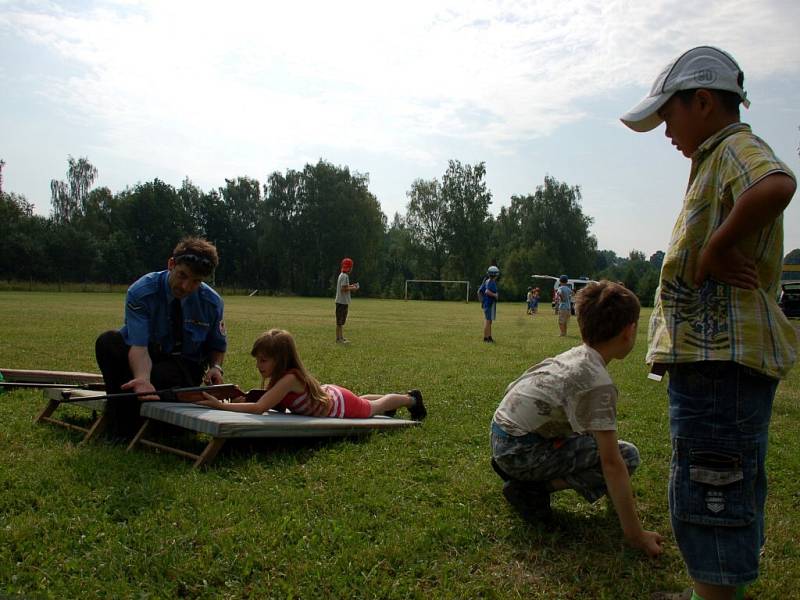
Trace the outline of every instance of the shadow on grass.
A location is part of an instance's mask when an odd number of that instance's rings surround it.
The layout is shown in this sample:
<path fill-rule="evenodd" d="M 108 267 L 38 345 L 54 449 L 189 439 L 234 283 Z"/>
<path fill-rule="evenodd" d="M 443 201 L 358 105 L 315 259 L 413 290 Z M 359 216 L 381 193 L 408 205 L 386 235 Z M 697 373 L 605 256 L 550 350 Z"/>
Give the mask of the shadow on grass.
<path fill-rule="evenodd" d="M 506 544 L 511 554 L 508 564 L 499 567 L 510 572 L 521 569 L 527 572 L 527 577 L 540 577 L 555 583 L 558 590 L 569 590 L 570 597 L 588 598 L 605 597 L 604 592 L 611 590 L 622 591 L 638 585 L 636 592 L 646 597 L 650 592 L 674 587 L 671 559 L 651 560 L 640 551 L 629 547 L 625 544 L 617 515 L 609 499 L 605 498 L 591 505 L 570 489 L 551 495 L 552 516 L 537 523 L 529 523 L 523 520 L 502 496 L 500 480 L 486 489 L 480 500 L 488 505 L 494 505 L 498 527 L 498 540 Z M 641 587 L 641 580 L 648 580 L 647 594 Z"/>

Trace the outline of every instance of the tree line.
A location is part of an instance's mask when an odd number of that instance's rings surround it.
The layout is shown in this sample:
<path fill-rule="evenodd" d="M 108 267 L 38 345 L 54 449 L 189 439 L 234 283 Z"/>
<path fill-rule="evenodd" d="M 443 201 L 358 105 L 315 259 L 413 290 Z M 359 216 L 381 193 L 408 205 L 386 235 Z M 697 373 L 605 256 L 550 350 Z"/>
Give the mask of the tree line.
<path fill-rule="evenodd" d="M 441 179 L 412 181 L 404 216 L 396 212 L 389 221 L 369 188 L 369 176 L 322 160 L 298 170 L 271 173 L 264 184 L 249 177 L 226 179 L 223 187 L 204 191 L 185 178 L 179 189 L 156 178 L 113 194 L 107 187 L 91 188 L 98 174 L 87 158 L 69 158 L 65 181 L 51 181 L 51 214 L 47 217 L 33 214 L 33 206 L 23 195 L 2 191 L 2 160 L 0 164 L 0 278 L 13 281 L 130 283 L 145 272 L 163 269 L 176 241 L 185 235 L 200 235 L 215 243 L 222 258 L 214 278 L 216 286 L 258 289 L 262 292 L 318 296 L 332 294 L 341 258 L 348 255 L 356 261 L 355 275 L 361 284 L 361 295 L 376 297 L 402 297 L 407 279 L 468 280 L 476 290 L 489 264 L 501 267 L 501 300 L 523 301 L 528 286 L 540 286 L 546 300 L 550 295 L 549 284 L 530 279 L 532 274 L 582 276 L 623 281 L 647 305 L 651 304 L 664 252 L 646 258 L 639 250 L 623 258 L 608 250 L 599 250 L 591 230 L 592 218 L 581 211 L 581 189 L 549 176 L 531 194 L 516 196 L 494 216 L 489 211 L 493 196 L 487 188 L 485 163 L 470 165 L 452 159 Z M 463 290 L 432 286 L 413 292 L 426 298 L 463 299 Z"/>

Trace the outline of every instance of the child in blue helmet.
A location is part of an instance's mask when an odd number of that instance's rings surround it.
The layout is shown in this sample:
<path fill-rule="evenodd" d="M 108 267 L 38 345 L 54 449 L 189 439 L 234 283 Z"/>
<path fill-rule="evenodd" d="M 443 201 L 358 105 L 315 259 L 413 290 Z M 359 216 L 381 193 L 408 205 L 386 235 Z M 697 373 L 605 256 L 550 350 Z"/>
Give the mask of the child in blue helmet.
<path fill-rule="evenodd" d="M 487 270 L 487 277 L 481 285 L 479 289 L 479 293 L 485 318 L 484 327 L 483 342 L 494 343 L 492 335 L 492 323 L 496 318 L 496 305 L 498 297 L 498 289 L 497 282 L 500 272 L 497 266 L 492 265 Z"/>

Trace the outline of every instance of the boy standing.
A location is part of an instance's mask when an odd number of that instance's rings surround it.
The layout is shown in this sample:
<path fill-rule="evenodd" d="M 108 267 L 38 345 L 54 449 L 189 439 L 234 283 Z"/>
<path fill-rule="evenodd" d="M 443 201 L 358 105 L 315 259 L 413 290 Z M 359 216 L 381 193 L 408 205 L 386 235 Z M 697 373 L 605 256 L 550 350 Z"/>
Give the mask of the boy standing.
<path fill-rule="evenodd" d="M 340 273 L 337 280 L 335 301 L 336 309 L 336 342 L 345 344 L 350 342 L 343 335 L 343 328 L 347 319 L 351 297 L 351 292 L 359 289 L 358 283 L 350 284 L 349 276 L 354 264 L 352 259 L 345 257 L 341 262 Z"/>
<path fill-rule="evenodd" d="M 658 533 L 643 529 L 638 517 L 630 483 L 630 475 L 640 463 L 639 451 L 633 444 L 617 439 L 616 404 L 618 393 L 606 368 L 609 360 L 627 357 L 635 343 L 640 306 L 636 296 L 622 286 L 606 281 L 587 285 L 576 297 L 577 318 L 584 344 L 533 366 L 507 387 L 505 395 L 494 415 L 491 427 L 492 465 L 504 480 L 503 495 L 526 520 L 533 521 L 549 516 L 551 492 L 572 488 L 592 503 L 607 493 L 614 504 L 627 542 L 653 558 L 662 553 L 662 538 Z"/>
<path fill-rule="evenodd" d="M 673 451 L 669 487 L 669 504 L 674 533 L 694 587 L 677 597 L 725 600 L 744 597 L 744 586 L 758 578 L 759 553 L 764 541 L 764 508 L 767 489 L 765 462 L 772 405 L 778 380 L 786 375 L 796 360 L 797 335 L 775 302 L 781 269 L 783 236 L 782 213 L 797 188 L 793 173 L 739 117 L 739 103 L 748 107 L 741 68 L 728 53 L 705 45 L 685 52 L 662 71 L 648 96 L 621 119 L 633 131 L 649 131 L 665 121 L 667 138 L 692 162 L 689 183 L 664 261 L 650 324 L 647 361 L 656 373 L 669 372 L 670 425 Z"/>
<path fill-rule="evenodd" d="M 492 324 L 496 317 L 496 306 L 499 293 L 498 294 L 497 278 L 500 273 L 499 268 L 492 264 L 487 270 L 487 277 L 479 288 L 480 297 L 485 319 L 484 323 L 483 342 L 495 343 L 492 334 Z"/>
<path fill-rule="evenodd" d="M 572 311 L 572 298 L 573 290 L 568 284 L 568 279 L 567 275 L 562 275 L 559 279 L 559 285 L 556 290 L 556 305 L 558 317 L 558 321 L 560 332 L 560 336 L 564 337 L 567 333 L 567 327 Z"/>

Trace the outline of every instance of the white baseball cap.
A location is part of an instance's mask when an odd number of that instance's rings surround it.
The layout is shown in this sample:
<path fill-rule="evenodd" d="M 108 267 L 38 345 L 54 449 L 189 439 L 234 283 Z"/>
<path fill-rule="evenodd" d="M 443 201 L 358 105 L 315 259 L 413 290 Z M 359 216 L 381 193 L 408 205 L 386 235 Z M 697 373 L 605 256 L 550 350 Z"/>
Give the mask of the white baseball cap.
<path fill-rule="evenodd" d="M 649 94 L 634 107 L 621 117 L 621 121 L 632 130 L 639 132 L 651 131 L 663 121 L 656 112 L 678 91 L 700 88 L 731 91 L 738 94 L 746 108 L 750 105 L 743 87 L 743 73 L 734 59 L 727 53 L 717 48 L 709 46 L 699 46 L 689 50 L 667 65 L 656 79 Z"/>

